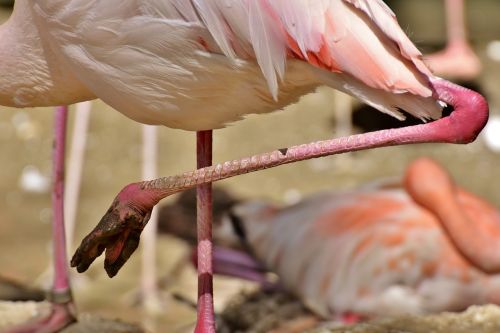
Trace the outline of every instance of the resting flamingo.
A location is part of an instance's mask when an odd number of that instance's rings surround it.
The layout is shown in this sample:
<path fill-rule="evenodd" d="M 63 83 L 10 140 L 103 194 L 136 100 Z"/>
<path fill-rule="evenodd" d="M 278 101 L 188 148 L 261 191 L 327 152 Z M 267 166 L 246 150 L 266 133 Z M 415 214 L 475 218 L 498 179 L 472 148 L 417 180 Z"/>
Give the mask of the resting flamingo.
<path fill-rule="evenodd" d="M 106 249 L 105 268 L 110 276 L 114 276 L 138 245 L 140 234 L 157 202 L 166 196 L 199 185 L 199 299 L 197 332 L 214 332 L 212 288 L 210 201 L 210 182 L 245 173 L 314 157 L 390 145 L 424 142 L 471 142 L 487 121 L 488 108 L 484 99 L 479 95 L 433 76 L 424 63 L 420 53 L 401 30 L 392 11 L 380 0 L 273 0 L 242 1 L 238 0 L 126 0 L 90 1 L 84 0 L 17 0 L 11 19 L 1 27 L 2 77 L 0 81 L 0 104 L 19 107 L 66 104 L 98 97 L 111 106 L 136 121 L 198 131 L 198 170 L 184 175 L 128 185 L 119 194 L 98 226 L 83 242 L 72 259 L 72 265 L 82 272 Z M 384 112 L 403 118 L 402 109 L 421 119 L 435 119 L 441 117 L 441 104 L 448 103 L 456 109 L 450 116 L 428 124 L 312 143 L 207 167 L 211 162 L 211 131 L 252 113 L 271 112 L 294 102 L 320 85 L 327 85 L 348 93 Z"/>
<path fill-rule="evenodd" d="M 465 12 L 465 0 L 445 0 L 446 23 L 447 33 L 447 43 L 445 49 L 436 53 L 432 54 L 426 56 L 426 62 L 434 72 L 437 75 L 450 78 L 464 80 L 470 80 L 476 78 L 481 70 L 481 64 L 478 57 L 468 42 L 467 38 Z"/>
<path fill-rule="evenodd" d="M 367 318 L 407 314 L 419 314 L 463 310 L 474 304 L 500 303 L 500 274 L 492 274 L 498 258 L 498 241 L 500 237 L 500 212 L 489 203 L 456 185 L 443 167 L 429 158 L 421 158 L 408 165 L 404 181 L 379 182 L 346 192 L 329 192 L 316 194 L 294 205 L 282 208 L 265 201 L 250 201 L 234 207 L 230 216 L 244 242 L 259 261 L 255 262 L 223 249 L 215 251 L 215 271 L 260 282 L 266 282 L 263 266 L 277 273 L 281 285 L 301 298 L 312 311 L 326 319 L 351 314 Z M 232 227 L 222 225 L 220 235 Z M 479 235 L 471 234 L 472 227 Z M 241 242 L 233 236 L 232 241 Z"/>

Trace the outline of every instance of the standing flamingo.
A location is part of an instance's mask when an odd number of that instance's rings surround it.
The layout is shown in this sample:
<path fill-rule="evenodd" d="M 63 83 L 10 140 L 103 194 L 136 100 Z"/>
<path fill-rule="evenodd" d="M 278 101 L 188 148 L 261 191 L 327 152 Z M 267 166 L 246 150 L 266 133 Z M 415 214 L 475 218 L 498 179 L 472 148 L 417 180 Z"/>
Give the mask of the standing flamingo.
<path fill-rule="evenodd" d="M 498 261 L 497 243 L 500 238 L 500 213 L 492 205 L 455 185 L 445 170 L 432 159 L 422 158 L 413 162 L 407 169 L 404 183 L 380 183 L 344 193 L 334 192 L 317 194 L 297 204 L 282 209 L 263 201 L 250 201 L 233 208 L 233 225 L 238 225 L 238 233 L 260 261 L 277 274 L 283 287 L 299 296 L 309 308 L 319 315 L 328 318 L 354 313 L 366 317 L 464 310 L 470 305 L 493 303 L 500 304 L 500 274 L 490 274 Z M 215 250 L 215 270 L 257 281 L 267 281 L 258 264 L 222 250 Z M 470 234 L 472 226 L 478 234 Z"/>
<path fill-rule="evenodd" d="M 481 72 L 481 64 L 479 59 L 470 45 L 467 40 L 465 13 L 464 5 L 465 0 L 445 0 L 446 21 L 447 31 L 447 44 L 444 50 L 430 55 L 426 56 L 426 62 L 437 75 L 456 79 L 469 80 L 474 79 Z"/>
<path fill-rule="evenodd" d="M 238 0 L 110 0 L 106 1 L 70 0 L 17 0 L 11 19 L 0 28 L 3 76 L 0 80 L 0 104 L 16 106 L 67 104 L 97 97 L 136 121 L 198 131 L 198 167 L 210 164 L 211 131 L 248 114 L 269 112 L 293 103 L 320 85 L 327 85 L 355 96 L 382 111 L 403 119 L 402 109 L 421 119 L 440 118 L 441 104 L 448 103 L 456 109 L 452 115 L 432 123 L 297 146 L 201 169 L 184 175 L 128 185 L 121 191 L 96 229 L 84 241 L 71 262 L 80 272 L 86 270 L 93 260 L 106 249 L 105 268 L 110 276 L 114 276 L 138 245 L 139 236 L 149 217 L 153 206 L 164 197 L 191 187 L 200 186 L 199 245 L 199 311 L 197 332 L 214 332 L 210 223 L 210 190 L 200 185 L 240 174 L 315 157 L 382 146 L 423 142 L 471 142 L 487 120 L 488 108 L 482 96 L 433 76 L 423 62 L 421 55 L 400 28 L 392 11 L 380 0 L 273 0 L 242 1 Z"/>

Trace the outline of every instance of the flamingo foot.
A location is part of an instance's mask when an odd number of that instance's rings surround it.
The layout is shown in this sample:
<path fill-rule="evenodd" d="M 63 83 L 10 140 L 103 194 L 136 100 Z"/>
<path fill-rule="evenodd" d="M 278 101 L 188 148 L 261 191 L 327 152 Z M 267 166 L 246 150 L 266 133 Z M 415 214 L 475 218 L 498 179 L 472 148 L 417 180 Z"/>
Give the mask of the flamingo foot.
<path fill-rule="evenodd" d="M 58 302 L 57 297 L 51 304 L 51 311 L 49 315 L 45 317 L 39 318 L 21 325 L 8 329 L 2 333 L 53 333 L 58 332 L 76 321 L 75 311 L 75 307 L 72 301 L 65 299 L 64 303 Z M 65 296 L 71 297 L 66 291 L 64 294 L 60 294 L 60 296 Z"/>
<path fill-rule="evenodd" d="M 151 215 L 152 207 L 145 209 L 143 205 L 131 204 L 130 201 L 122 199 L 123 194 L 135 190 L 136 184 L 131 184 L 121 191 L 101 220 L 91 233 L 84 238 L 75 253 L 71 261 L 71 266 L 76 268 L 79 273 L 86 271 L 93 261 L 105 251 L 105 260 L 104 267 L 109 277 L 115 276 L 139 245 L 140 234 L 146 225 Z"/>
<path fill-rule="evenodd" d="M 356 313 L 349 312 L 345 312 L 337 317 L 337 318 L 342 324 L 346 325 L 350 325 L 355 324 L 361 322 L 366 319 L 364 316 Z"/>
<path fill-rule="evenodd" d="M 471 80 L 477 77 L 481 70 L 481 64 L 479 58 L 468 44 L 464 42 L 452 42 L 442 51 L 426 56 L 426 62 L 436 75 L 453 79 L 466 80 Z"/>

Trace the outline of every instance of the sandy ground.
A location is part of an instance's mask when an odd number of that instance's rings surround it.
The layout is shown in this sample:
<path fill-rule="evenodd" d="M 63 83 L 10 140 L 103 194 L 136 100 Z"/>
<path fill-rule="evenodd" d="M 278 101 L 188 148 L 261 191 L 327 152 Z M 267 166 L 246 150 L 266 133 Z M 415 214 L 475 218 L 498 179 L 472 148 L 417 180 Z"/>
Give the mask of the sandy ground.
<path fill-rule="evenodd" d="M 241 333 L 245 332 L 260 333 L 297 333 L 301 332 L 314 333 L 445 333 L 494 333 L 500 331 L 500 307 L 495 305 L 473 306 L 461 313 L 443 313 L 438 315 L 416 316 L 404 316 L 374 320 L 352 325 L 343 324 L 339 321 L 329 321 L 316 317 L 309 312 L 296 299 L 289 295 L 277 292 L 266 294 L 260 292 L 240 295 L 233 300 L 219 317 L 219 333 Z"/>
<path fill-rule="evenodd" d="M 496 306 L 490 305 L 488 306 L 474 306 L 462 313 L 445 313 L 438 315 L 426 316 L 422 317 L 410 316 L 392 319 L 387 319 L 345 327 L 333 327 L 326 323 L 324 327 L 308 331 L 308 333 L 431 333 L 494 333 L 500 331 L 500 308 Z"/>
<path fill-rule="evenodd" d="M 82 314 L 79 318 L 78 322 L 70 325 L 59 332 L 64 333 L 88 333 L 92 332 L 119 333 L 145 333 L 138 325 L 129 324 L 119 320 L 112 320 L 89 314 Z M 0 318 L 0 331 L 6 328 L 29 321 L 35 318 L 44 317 L 50 311 L 50 307 L 48 303 L 44 302 L 39 303 L 35 302 L 0 302 L 0 312 L 3 314 Z"/>
<path fill-rule="evenodd" d="M 23 190 L 19 184 L 23 170 L 29 166 L 36 168 L 44 176 L 50 177 L 53 109 L 31 109 L 19 110 L 1 107 L 0 112 L 0 151 L 3 156 L 0 173 L 0 275 L 10 277 L 27 285 L 46 288 L 51 282 L 49 267 L 50 245 L 50 192 L 35 193 Z M 303 162 L 223 181 L 221 185 L 243 198 L 265 198 L 281 202 L 292 201 L 311 193 L 334 188 L 345 189 L 375 178 L 401 174 L 406 164 L 417 156 L 428 155 L 444 163 L 461 185 L 495 203 L 499 202 L 500 188 L 496 183 L 500 176 L 500 155 L 489 152 L 481 139 L 468 146 L 434 145 L 421 145 L 410 147 L 387 148 Z M 192 301 L 196 298 L 196 276 L 191 268 L 184 269 L 178 277 L 167 280 L 161 294 L 162 306 L 156 311 L 146 313 L 137 306 L 140 257 L 137 253 L 115 279 L 106 278 L 100 260 L 84 275 L 72 274 L 78 309 L 82 312 L 141 324 L 151 332 L 188 332 L 195 319 L 195 312 L 188 302 L 180 302 L 172 296 L 175 292 Z M 138 180 L 140 176 L 141 127 L 97 100 L 92 112 L 79 210 L 76 240 L 80 240 L 97 222 L 108 207 L 117 192 L 127 183 Z M 332 124 L 332 102 L 334 97 L 329 89 L 320 89 L 319 93 L 304 97 L 300 104 L 269 115 L 253 116 L 228 128 L 216 131 L 214 161 L 220 161 L 304 142 L 336 136 Z M 499 21 L 489 16 L 500 11 L 497 1 L 476 0 L 471 25 L 476 37 L 474 41 L 484 62 L 484 71 L 479 81 L 491 104 L 492 113 L 500 113 L 500 63 L 486 58 L 486 43 L 493 39 L 500 39 Z M 163 176 L 193 169 L 195 134 L 164 128 L 160 133 L 160 149 L 159 170 Z M 411 23 L 411 31 L 427 31 L 415 35 L 418 42 L 426 41 L 428 37 L 431 43 L 443 42 L 443 33 L 429 32 L 430 22 L 442 25 L 434 11 L 430 11 L 425 24 L 415 19 L 415 6 L 418 1 L 408 1 L 406 6 L 401 8 L 401 24 L 406 27 Z M 164 278 L 189 250 L 185 244 L 173 238 L 162 237 L 158 246 L 159 278 Z M 227 279 L 217 279 L 215 289 L 218 311 L 222 310 L 230 297 L 244 286 L 241 282 Z M 0 17 L 5 19 L 9 13 L 3 10 Z M 422 1 L 429 7 L 431 1 Z"/>

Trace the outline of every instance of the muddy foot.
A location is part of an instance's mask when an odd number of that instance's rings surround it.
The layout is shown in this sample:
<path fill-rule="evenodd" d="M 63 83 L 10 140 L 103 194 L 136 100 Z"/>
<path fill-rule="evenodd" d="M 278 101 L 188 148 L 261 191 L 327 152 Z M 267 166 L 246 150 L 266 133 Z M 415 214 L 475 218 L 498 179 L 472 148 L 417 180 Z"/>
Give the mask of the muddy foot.
<path fill-rule="evenodd" d="M 119 270 L 125 263 L 137 248 L 139 244 L 140 235 L 151 215 L 151 211 L 145 212 L 129 206 L 116 199 L 101 220 L 91 233 L 85 237 L 71 260 L 71 266 L 76 267 L 78 272 L 85 272 L 94 260 L 98 257 L 106 250 L 105 257 L 105 269 L 109 277 L 115 276 Z"/>

